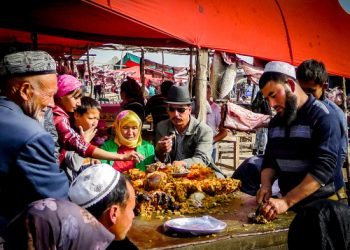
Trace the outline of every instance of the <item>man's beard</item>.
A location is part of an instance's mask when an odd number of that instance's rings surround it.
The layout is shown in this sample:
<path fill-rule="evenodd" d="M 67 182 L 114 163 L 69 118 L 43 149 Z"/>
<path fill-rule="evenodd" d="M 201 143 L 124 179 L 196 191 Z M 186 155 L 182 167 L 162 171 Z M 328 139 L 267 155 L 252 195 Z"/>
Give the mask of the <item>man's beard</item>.
<path fill-rule="evenodd" d="M 286 98 L 284 111 L 282 115 L 282 118 L 287 126 L 288 126 L 296 119 L 297 113 L 297 98 L 291 91 L 287 90 L 286 93 Z"/>
<path fill-rule="evenodd" d="M 41 112 L 41 109 L 37 106 L 33 100 L 29 100 L 31 101 L 27 101 L 22 104 L 22 108 L 25 114 L 34 119 L 35 119 L 41 123 L 43 123 L 44 119 L 44 117 Z"/>

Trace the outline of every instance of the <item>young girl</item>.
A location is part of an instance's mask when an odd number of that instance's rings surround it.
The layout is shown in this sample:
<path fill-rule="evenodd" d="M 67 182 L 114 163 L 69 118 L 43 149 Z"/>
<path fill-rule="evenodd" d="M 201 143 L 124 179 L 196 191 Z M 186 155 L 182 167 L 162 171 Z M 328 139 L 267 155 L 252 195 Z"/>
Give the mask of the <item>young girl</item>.
<path fill-rule="evenodd" d="M 92 127 L 84 132 L 82 128 L 80 130 L 80 135 L 70 126 L 70 117 L 68 113 L 72 114 L 80 104 L 82 93 L 81 87 L 82 85 L 78 79 L 70 75 L 58 75 L 58 89 L 55 98 L 55 102 L 56 106 L 53 108 L 54 120 L 58 135 L 58 141 L 61 148 L 60 157 L 60 164 L 65 157 L 65 151 L 74 151 L 84 158 L 91 157 L 96 159 L 115 160 L 129 160 L 138 162 L 143 159 L 143 156 L 135 151 L 122 154 L 111 153 L 96 147 L 89 142 L 94 136 L 96 132 L 96 128 Z"/>

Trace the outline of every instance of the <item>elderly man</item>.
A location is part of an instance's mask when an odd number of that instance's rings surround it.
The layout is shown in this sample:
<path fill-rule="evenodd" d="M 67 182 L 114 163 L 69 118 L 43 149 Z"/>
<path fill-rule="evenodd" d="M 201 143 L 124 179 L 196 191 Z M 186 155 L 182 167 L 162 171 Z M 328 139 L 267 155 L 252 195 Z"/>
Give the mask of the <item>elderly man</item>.
<path fill-rule="evenodd" d="M 59 170 L 54 154 L 54 142 L 51 136 L 40 125 L 48 108 L 54 106 L 53 96 L 57 90 L 56 69 L 56 63 L 50 55 L 42 51 L 27 51 L 6 55 L 0 63 L 0 86 L 1 90 L 0 103 L 0 183 L 0 195 L 1 199 L 0 216 L 2 226 L 6 225 L 7 221 L 23 209 L 26 205 L 35 200 L 49 197 L 63 199 L 67 198 L 68 186 L 68 180 L 64 173 Z"/>
<path fill-rule="evenodd" d="M 312 59 L 302 62 L 297 68 L 296 72 L 296 76 L 299 83 L 304 92 L 311 94 L 317 99 L 321 101 L 329 107 L 331 111 L 335 113 L 339 120 L 341 128 L 341 146 L 339 149 L 337 161 L 337 167 L 335 173 L 335 189 L 337 190 L 337 194 L 346 202 L 347 201 L 347 197 L 344 185 L 344 180 L 342 172 L 342 168 L 347 157 L 348 147 L 348 136 L 347 132 L 348 128 L 347 124 L 347 120 L 344 113 L 335 103 L 328 99 L 325 95 L 325 91 L 329 85 L 327 84 L 328 78 L 328 74 L 325 66 L 322 62 Z"/>
<path fill-rule="evenodd" d="M 271 121 L 269 125 L 269 136 L 261 172 L 261 187 L 257 194 L 257 203 L 265 202 L 260 212 L 269 220 L 276 218 L 277 214 L 283 213 L 289 209 L 295 209 L 311 201 L 323 198 L 338 199 L 334 184 L 334 175 L 341 136 L 340 127 L 336 115 L 325 105 L 311 95 L 307 95 L 296 82 L 295 70 L 292 65 L 282 62 L 271 62 L 266 65 L 264 72 L 259 81 L 260 89 L 272 108 L 276 110 L 277 114 Z M 271 198 L 272 182 L 278 178 L 282 198 L 277 199 Z"/>
<path fill-rule="evenodd" d="M 167 99 L 169 119 L 159 122 L 156 131 L 156 136 L 155 141 L 157 142 L 155 150 L 157 158 L 162 162 L 171 163 L 175 166 L 180 166 L 189 167 L 194 163 L 199 163 L 209 166 L 212 160 L 211 158 L 213 139 L 213 133 L 210 127 L 202 122 L 200 122 L 191 115 L 191 101 L 188 90 L 186 86 L 175 86 L 175 85 L 170 88 Z"/>
<path fill-rule="evenodd" d="M 109 165 L 105 164 L 97 164 L 83 171 L 73 182 L 69 190 L 69 197 L 71 201 L 88 210 L 93 215 L 115 236 L 115 241 L 106 249 L 137 249 L 129 240 L 123 241 L 126 237 L 127 233 L 131 227 L 134 217 L 134 211 L 136 199 L 134 190 L 130 182 L 125 176 L 121 174 Z"/>

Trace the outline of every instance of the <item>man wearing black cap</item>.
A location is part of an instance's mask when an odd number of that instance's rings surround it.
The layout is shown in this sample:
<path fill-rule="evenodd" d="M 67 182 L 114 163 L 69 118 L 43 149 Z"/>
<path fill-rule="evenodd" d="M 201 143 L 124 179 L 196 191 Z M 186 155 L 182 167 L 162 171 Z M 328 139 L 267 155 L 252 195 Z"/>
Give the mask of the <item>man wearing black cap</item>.
<path fill-rule="evenodd" d="M 40 124 L 48 107 L 54 107 L 53 97 L 57 90 L 56 69 L 56 63 L 50 55 L 42 51 L 27 51 L 7 55 L 0 61 L 0 87 L 1 91 L 0 102 L 0 191 L 1 202 L 0 211 L 0 235 L 2 226 L 6 225 L 7 221 L 23 209 L 26 205 L 35 200 L 49 197 L 63 199 L 67 198 L 68 186 L 68 180 L 64 173 L 59 170 L 54 154 L 54 142 L 51 136 L 44 130 Z"/>
<path fill-rule="evenodd" d="M 156 136 L 155 140 L 157 143 L 155 149 L 157 158 L 162 162 L 171 163 L 175 166 L 180 166 L 189 167 L 194 163 L 200 163 L 208 166 L 212 162 L 211 158 L 213 139 L 213 133 L 210 127 L 202 122 L 200 122 L 191 115 L 191 101 L 188 90 L 186 86 L 175 86 L 175 85 L 170 88 L 167 99 L 169 119 L 159 122 L 156 131 Z"/>

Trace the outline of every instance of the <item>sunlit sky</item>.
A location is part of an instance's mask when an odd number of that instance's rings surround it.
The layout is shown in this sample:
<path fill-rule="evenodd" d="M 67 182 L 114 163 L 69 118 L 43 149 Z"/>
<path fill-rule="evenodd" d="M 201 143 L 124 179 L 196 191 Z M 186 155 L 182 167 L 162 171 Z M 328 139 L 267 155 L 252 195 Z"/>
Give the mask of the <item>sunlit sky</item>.
<path fill-rule="evenodd" d="M 91 49 L 89 54 L 95 54 L 94 64 L 96 65 L 107 64 L 113 57 L 117 56 L 119 58 L 117 59 L 121 58 L 123 52 L 123 55 L 125 55 L 126 51 L 124 51 L 108 50 L 109 51 L 104 50 Z M 188 67 L 189 65 L 189 56 L 187 55 L 180 55 L 164 53 L 164 64 L 167 65 L 177 67 Z M 147 59 L 161 64 L 162 62 L 162 57 L 161 52 L 157 53 L 145 53 L 145 59 Z M 240 56 L 242 59 L 249 63 L 253 61 L 251 57 Z M 140 53 L 136 52 L 129 52 L 137 56 L 141 56 Z"/>

